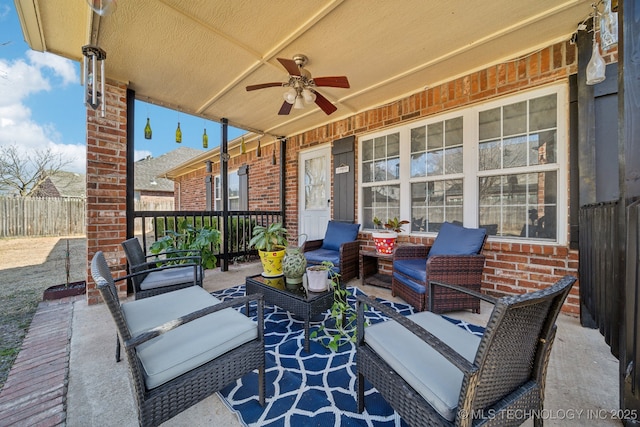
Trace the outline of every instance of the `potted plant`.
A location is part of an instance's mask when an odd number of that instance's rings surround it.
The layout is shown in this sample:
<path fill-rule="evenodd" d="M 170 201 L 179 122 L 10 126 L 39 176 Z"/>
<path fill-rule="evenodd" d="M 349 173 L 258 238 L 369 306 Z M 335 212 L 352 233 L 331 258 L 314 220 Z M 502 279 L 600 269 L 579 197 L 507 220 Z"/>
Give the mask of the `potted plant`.
<path fill-rule="evenodd" d="M 258 250 L 263 267 L 263 271 L 262 275 L 266 277 L 275 277 L 283 275 L 282 262 L 288 242 L 287 238 L 288 234 L 282 223 L 273 223 L 267 226 L 257 225 L 253 228 L 252 234 L 252 238 L 249 243 L 249 246 Z"/>
<path fill-rule="evenodd" d="M 340 284 L 340 274 L 335 271 L 334 264 L 330 261 L 325 261 L 320 265 L 312 266 L 317 270 L 321 270 L 325 283 L 333 290 L 334 301 L 330 309 L 330 314 L 329 319 L 333 319 L 333 324 L 329 322 L 322 323 L 319 328 L 310 334 L 310 338 L 319 338 L 320 342 L 326 347 L 335 351 L 343 344 L 356 341 L 356 327 L 357 313 L 354 307 L 348 303 L 348 297 L 351 296 L 351 292 Z M 324 337 L 319 337 L 320 332 L 324 334 Z"/>
<path fill-rule="evenodd" d="M 376 216 L 373 220 L 376 230 L 380 227 L 384 227 L 383 231 L 374 231 L 372 235 L 377 252 L 385 254 L 392 254 L 395 248 L 398 233 L 402 232 L 402 226 L 410 222 L 406 220 L 399 220 L 398 217 L 390 218 L 383 223 L 381 219 Z"/>
<path fill-rule="evenodd" d="M 217 258 L 211 248 L 217 249 L 220 242 L 220 231 L 209 226 L 205 226 L 197 228 L 190 224 L 185 219 L 178 223 L 177 231 L 171 230 L 167 230 L 165 236 L 153 243 L 150 247 L 150 252 L 153 254 L 163 253 L 168 258 L 184 256 L 184 252 L 180 253 L 175 251 L 193 251 L 193 255 L 197 255 L 201 256 L 203 269 L 212 269 L 217 267 Z"/>

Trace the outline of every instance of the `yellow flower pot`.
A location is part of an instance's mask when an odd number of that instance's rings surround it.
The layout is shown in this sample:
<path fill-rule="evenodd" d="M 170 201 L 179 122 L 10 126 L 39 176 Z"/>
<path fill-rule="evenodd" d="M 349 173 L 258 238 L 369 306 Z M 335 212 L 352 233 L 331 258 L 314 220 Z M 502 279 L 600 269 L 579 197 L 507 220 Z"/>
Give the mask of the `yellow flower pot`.
<path fill-rule="evenodd" d="M 275 277 L 282 276 L 283 273 L 282 262 L 285 255 L 285 251 L 283 248 L 282 250 L 272 251 L 264 251 L 260 250 L 259 253 L 263 268 L 263 273 L 261 274 L 265 277 Z"/>

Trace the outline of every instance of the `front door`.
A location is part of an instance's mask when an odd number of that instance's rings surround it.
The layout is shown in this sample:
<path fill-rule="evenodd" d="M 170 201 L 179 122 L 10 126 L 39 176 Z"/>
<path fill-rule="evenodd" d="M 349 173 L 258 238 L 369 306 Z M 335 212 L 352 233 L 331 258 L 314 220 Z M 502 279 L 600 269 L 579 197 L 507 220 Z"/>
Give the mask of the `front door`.
<path fill-rule="evenodd" d="M 301 152 L 299 160 L 299 187 L 300 191 L 299 198 L 300 203 L 299 212 L 299 233 L 307 235 L 307 240 L 323 239 L 330 216 L 331 175 L 330 170 L 331 156 L 330 146 L 309 151 Z"/>

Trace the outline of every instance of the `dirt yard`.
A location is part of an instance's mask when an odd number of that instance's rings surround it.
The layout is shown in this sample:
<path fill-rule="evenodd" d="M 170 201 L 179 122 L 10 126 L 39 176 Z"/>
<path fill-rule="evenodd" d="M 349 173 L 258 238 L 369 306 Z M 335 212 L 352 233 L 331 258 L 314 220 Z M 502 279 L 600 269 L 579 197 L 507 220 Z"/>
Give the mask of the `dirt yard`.
<path fill-rule="evenodd" d="M 86 268 L 86 239 L 82 236 L 65 236 L 61 237 L 13 238 L 0 239 L 0 390 L 4 384 L 9 371 L 20 349 L 23 340 L 39 302 L 42 300 L 43 291 L 50 286 L 66 283 L 66 263 L 67 241 L 69 242 L 70 266 L 69 282 L 85 280 Z"/>

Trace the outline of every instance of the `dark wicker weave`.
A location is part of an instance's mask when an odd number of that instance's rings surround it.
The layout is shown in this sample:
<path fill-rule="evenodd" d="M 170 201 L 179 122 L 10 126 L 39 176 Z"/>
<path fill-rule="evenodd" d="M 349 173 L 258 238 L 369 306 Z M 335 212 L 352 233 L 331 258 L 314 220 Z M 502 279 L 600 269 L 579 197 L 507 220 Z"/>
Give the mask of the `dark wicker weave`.
<path fill-rule="evenodd" d="M 200 310 L 165 324 L 132 338 L 121 310 L 117 292 L 108 266 L 102 252 L 97 252 L 92 261 L 91 266 L 92 275 L 105 302 L 117 326 L 118 333 L 123 341 L 128 361 L 130 375 L 138 410 L 139 424 L 143 426 L 156 426 L 169 419 L 253 370 L 258 369 L 258 392 L 260 405 L 265 406 L 265 362 L 264 339 L 263 300 L 261 294 L 235 298 Z M 150 390 L 146 388 L 142 365 L 137 356 L 136 347 L 145 342 L 186 323 L 204 316 L 231 307 L 251 302 L 257 300 L 258 337 L 254 340 L 244 344 L 170 381 Z"/>
<path fill-rule="evenodd" d="M 297 316 L 301 317 L 304 322 L 305 339 L 304 344 L 305 351 L 309 353 L 309 339 L 310 319 L 328 309 L 332 306 L 334 299 L 333 292 L 329 291 L 320 293 L 309 292 L 305 294 L 303 292 L 277 288 L 266 284 L 265 278 L 260 275 L 246 277 L 245 287 L 247 295 L 258 293 L 263 295 L 265 303 L 277 306 Z"/>
<path fill-rule="evenodd" d="M 394 261 L 402 259 L 424 259 L 426 264 L 427 280 L 462 286 L 480 293 L 485 258 L 483 254 L 473 255 L 435 255 L 426 260 L 430 247 L 422 245 L 397 246 L 394 255 Z M 400 297 L 413 306 L 419 311 L 423 311 L 433 303 L 431 311 L 438 313 L 470 309 L 479 314 L 480 309 L 480 300 L 470 295 L 464 295 L 448 289 L 436 289 L 432 299 L 426 283 L 421 283 L 426 289 L 426 293 L 418 293 L 394 277 L 392 281 L 392 295 Z M 400 276 L 405 276 L 398 272 Z"/>
<path fill-rule="evenodd" d="M 345 283 L 354 278 L 359 277 L 359 250 L 360 242 L 357 240 L 345 243 L 340 246 L 339 254 L 340 260 L 338 267 L 340 270 L 340 278 L 341 282 Z M 303 252 L 306 252 L 322 248 L 323 239 L 318 240 L 313 240 L 305 242 L 303 246 Z M 313 265 L 310 262 L 309 265 Z"/>
<path fill-rule="evenodd" d="M 134 291 L 135 299 L 140 299 L 184 288 L 195 285 L 202 286 L 202 282 L 204 275 L 201 263 L 201 257 L 197 255 L 191 255 L 194 251 L 182 250 L 173 251 L 172 253 L 183 254 L 183 256 L 167 259 L 163 257 L 163 254 L 145 255 L 141 246 L 137 238 L 131 238 L 121 243 L 129 265 L 130 273 L 144 273 L 131 276 Z M 174 268 L 182 268 L 188 266 L 192 266 L 194 271 L 193 278 L 187 282 L 177 283 L 157 288 L 142 290 L 141 285 L 147 274 L 153 271 L 161 271 Z M 183 264 L 167 264 L 182 260 Z"/>
<path fill-rule="evenodd" d="M 458 426 L 481 425 L 521 425 L 529 416 L 534 416 L 534 425 L 541 426 L 543 421 L 534 414 L 542 414 L 547 367 L 556 329 L 555 322 L 562 305 L 576 279 L 570 276 L 566 276 L 554 285 L 540 291 L 497 299 L 460 287 L 436 283 L 431 285 L 446 287 L 464 293 L 472 294 L 495 305 L 481 340 L 473 364 L 468 361 L 421 327 L 387 307 L 365 296 L 358 296 L 357 355 L 358 389 L 358 409 L 361 413 L 364 408 L 364 378 L 368 380 L 407 423 L 413 426 L 454 425 Z M 464 373 L 458 404 L 455 423 L 449 422 L 439 414 L 383 360 L 367 345 L 364 324 L 364 304 L 382 311 L 427 343 Z"/>

